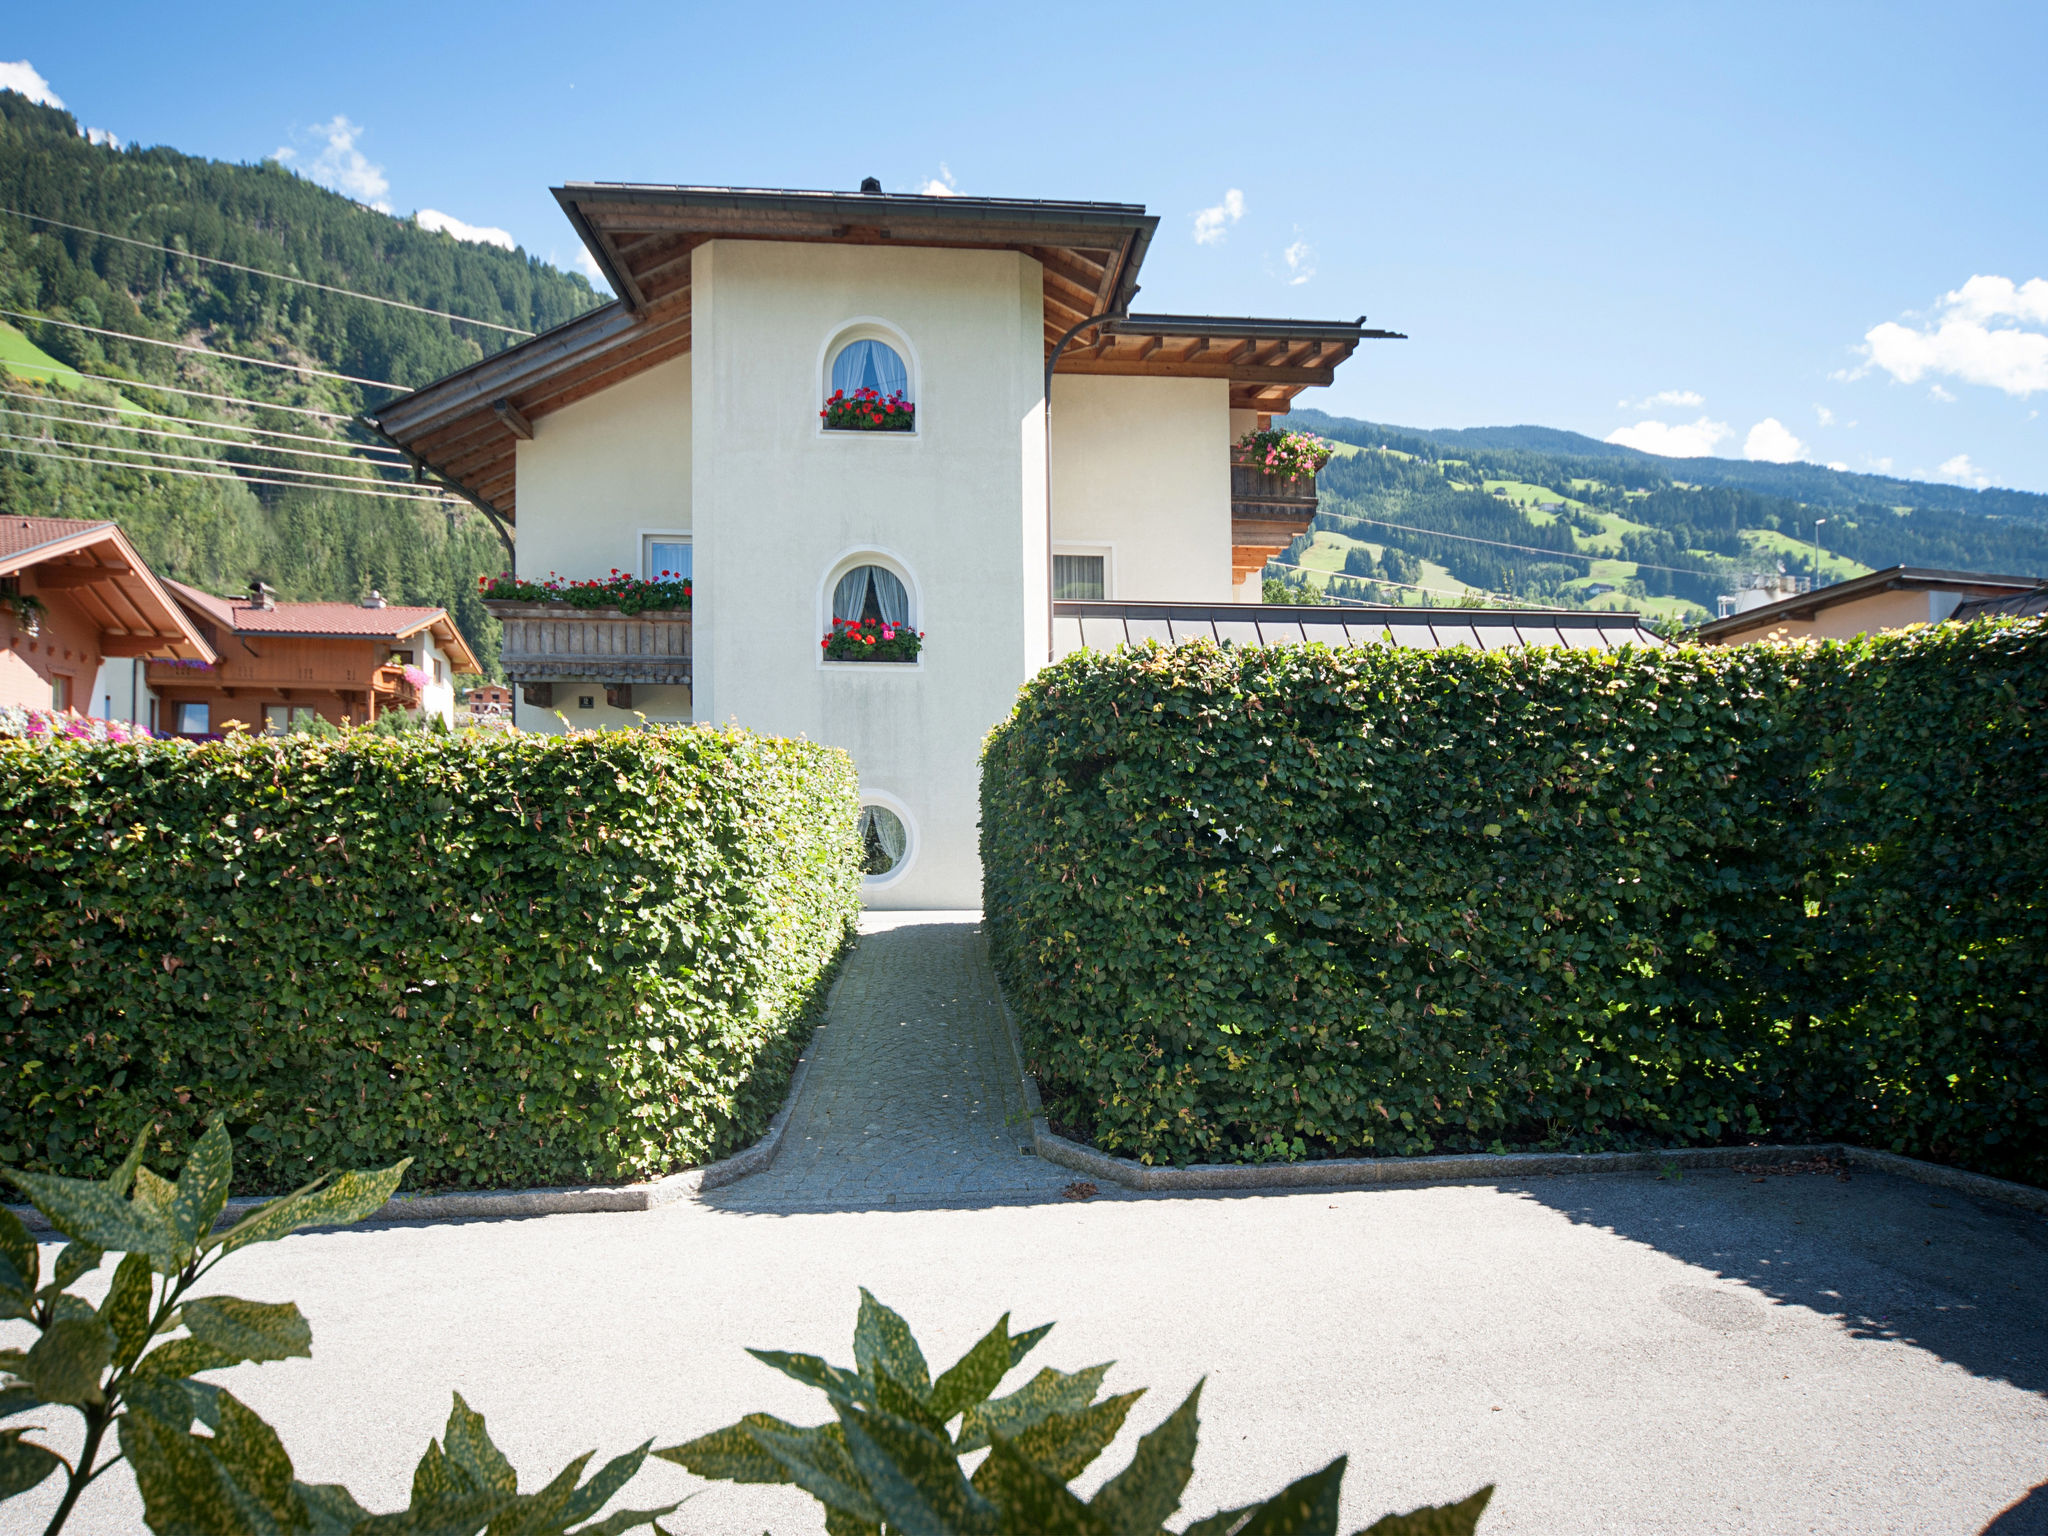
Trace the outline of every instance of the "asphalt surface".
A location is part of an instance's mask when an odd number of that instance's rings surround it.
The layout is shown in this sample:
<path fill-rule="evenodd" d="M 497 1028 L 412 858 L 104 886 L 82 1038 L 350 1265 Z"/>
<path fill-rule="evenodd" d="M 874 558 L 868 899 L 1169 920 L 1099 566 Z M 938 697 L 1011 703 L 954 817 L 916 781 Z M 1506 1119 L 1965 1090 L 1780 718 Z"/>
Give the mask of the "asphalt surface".
<path fill-rule="evenodd" d="M 2048 1533 L 2048 1219 L 1883 1175 L 1594 1175 L 1412 1188 L 1063 1198 L 1072 1177 L 1017 1154 L 981 1052 L 992 1049 L 960 923 L 876 921 L 833 1011 L 849 1076 L 818 1078 L 809 1148 L 784 1169 L 660 1212 L 389 1225 L 303 1235 L 236 1255 L 218 1274 L 220 1292 L 299 1303 L 314 1327 L 314 1357 L 215 1374 L 279 1429 L 303 1480 L 344 1482 L 372 1510 L 403 1505 L 413 1465 L 460 1389 L 532 1487 L 578 1452 L 680 1442 L 760 1409 L 805 1423 L 828 1419 L 822 1400 L 746 1356 L 745 1345 L 813 1351 L 847 1364 L 861 1283 L 910 1319 L 938 1370 L 1009 1310 L 1016 1325 L 1059 1323 L 1020 1372 L 1116 1360 L 1105 1389 L 1153 1388 L 1084 1488 L 1123 1464 L 1131 1445 L 1206 1375 L 1198 1469 L 1177 1524 L 1269 1492 L 1341 1451 L 1351 1454 L 1342 1528 L 1497 1483 L 1483 1532 Z M 704 1489 L 666 1524 L 702 1536 L 821 1531 L 817 1505 L 793 1489 L 704 1485 L 668 1463 L 650 1463 L 626 1494 L 640 1508 Z M 90 1491 L 68 1530 L 96 1536 L 142 1529 L 132 1485 L 118 1472 Z M 39 1531 L 56 1494 L 53 1484 L 0 1510 L 0 1533 Z M 944 1177 L 874 1143 L 925 1126 Z M 935 1074 L 896 1073 L 888 1039 L 942 1062 Z M 0 1324 L 0 1346 L 28 1342 L 21 1324 Z M 957 975 L 933 971 L 950 946 Z"/>

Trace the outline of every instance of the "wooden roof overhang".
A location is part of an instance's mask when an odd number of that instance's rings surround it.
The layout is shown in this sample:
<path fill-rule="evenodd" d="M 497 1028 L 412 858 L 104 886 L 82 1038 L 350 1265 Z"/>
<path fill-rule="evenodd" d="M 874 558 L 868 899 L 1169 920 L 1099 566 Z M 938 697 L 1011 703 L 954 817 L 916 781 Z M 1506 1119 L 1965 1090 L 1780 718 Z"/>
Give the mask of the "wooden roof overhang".
<path fill-rule="evenodd" d="M 1406 339 L 1400 332 L 1366 328 L 1364 316 L 1354 321 L 1305 321 L 1231 317 L 1133 313 L 1076 336 L 1058 362 L 1055 374 L 1106 375 L 1228 379 L 1231 407 L 1270 415 L 1287 413 L 1295 395 L 1305 388 L 1332 384 L 1336 368 L 1350 357 L 1363 340 Z"/>
<path fill-rule="evenodd" d="M 698 245 L 718 239 L 1018 250 L 1038 261 L 1044 273 L 1046 346 L 1089 316 L 1127 306 L 1137 289 L 1136 274 L 1157 222 L 1141 206 L 1100 203 L 586 183 L 555 188 L 555 195 L 618 296 L 617 300 L 365 414 L 367 423 L 435 476 L 507 521 L 516 519 L 516 442 L 532 436 L 534 420 L 690 350 L 690 255 Z"/>
<path fill-rule="evenodd" d="M 107 657 L 179 658 L 212 663 L 218 659 L 216 652 L 145 564 L 115 524 L 105 523 L 0 556 L 0 578 L 30 573 L 41 592 L 63 591 L 86 615 L 99 631 L 101 654 Z"/>

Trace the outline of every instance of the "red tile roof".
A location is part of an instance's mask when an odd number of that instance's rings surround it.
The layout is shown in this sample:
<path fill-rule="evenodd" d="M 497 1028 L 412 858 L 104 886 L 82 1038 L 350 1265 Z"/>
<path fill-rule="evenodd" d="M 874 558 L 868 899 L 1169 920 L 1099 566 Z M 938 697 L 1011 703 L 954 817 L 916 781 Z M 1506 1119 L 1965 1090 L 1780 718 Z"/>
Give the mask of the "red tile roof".
<path fill-rule="evenodd" d="M 368 639 L 398 639 L 447 617 L 446 610 L 436 607 L 390 605 L 376 609 L 340 602 L 280 602 L 268 610 L 249 602 L 245 597 L 223 598 L 205 593 L 182 583 L 166 580 L 179 597 L 217 623 L 241 633 L 362 637 Z"/>
<path fill-rule="evenodd" d="M 82 520 L 36 517 L 8 516 L 0 519 L 0 558 L 4 558 L 96 528 L 111 528 L 113 524 L 103 520 Z"/>

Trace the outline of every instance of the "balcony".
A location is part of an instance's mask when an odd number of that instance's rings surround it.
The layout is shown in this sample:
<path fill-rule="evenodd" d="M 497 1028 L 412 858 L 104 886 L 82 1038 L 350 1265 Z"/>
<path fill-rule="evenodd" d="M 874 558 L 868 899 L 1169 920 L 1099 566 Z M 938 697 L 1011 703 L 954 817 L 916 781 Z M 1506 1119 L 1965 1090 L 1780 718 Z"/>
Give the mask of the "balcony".
<path fill-rule="evenodd" d="M 609 703 L 618 708 L 631 708 L 633 685 L 691 686 L 692 618 L 689 610 L 659 610 L 628 614 L 616 609 L 576 609 L 565 604 L 486 600 L 484 606 L 500 619 L 503 629 L 500 661 L 509 679 L 520 685 L 527 703 L 540 707 L 552 707 L 555 683 L 592 682 L 603 684 Z"/>
<path fill-rule="evenodd" d="M 1281 554 L 1295 538 L 1309 531 L 1318 503 L 1315 476 L 1283 477 L 1262 466 L 1234 459 L 1231 466 L 1232 555 L 1234 584 L 1262 570 L 1267 561 Z"/>

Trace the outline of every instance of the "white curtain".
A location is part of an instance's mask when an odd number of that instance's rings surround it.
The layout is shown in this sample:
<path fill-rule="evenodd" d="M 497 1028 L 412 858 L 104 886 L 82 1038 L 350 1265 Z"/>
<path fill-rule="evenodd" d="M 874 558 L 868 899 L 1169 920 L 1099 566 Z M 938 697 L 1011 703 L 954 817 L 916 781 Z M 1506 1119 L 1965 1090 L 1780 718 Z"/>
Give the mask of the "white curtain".
<path fill-rule="evenodd" d="M 863 612 L 868 586 L 868 574 L 873 567 L 861 566 L 854 569 L 842 577 L 835 586 L 833 600 L 833 619 L 859 622 Z"/>
<path fill-rule="evenodd" d="M 862 808 L 861 834 L 862 844 L 866 844 L 871 833 L 888 858 L 890 869 L 900 863 L 907 849 L 907 834 L 900 821 L 892 812 L 878 806 L 867 806 Z"/>
<path fill-rule="evenodd" d="M 894 626 L 907 626 L 910 621 L 907 592 L 902 582 L 891 572 L 880 566 L 866 568 L 870 573 L 879 610 L 885 623 Z"/>
<path fill-rule="evenodd" d="M 863 388 L 875 388 L 885 399 L 898 394 L 908 397 L 908 380 L 907 369 L 900 356 L 886 344 L 877 340 L 861 339 L 850 343 L 839 352 L 832 366 L 832 389 L 850 395 Z"/>

